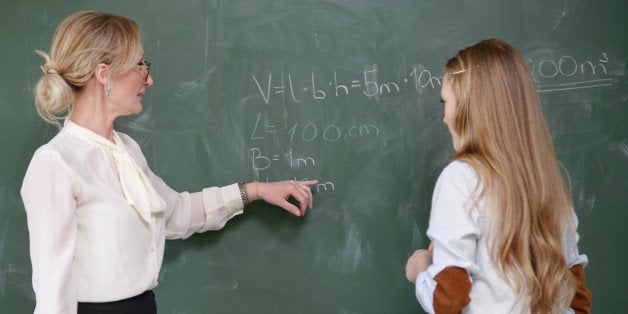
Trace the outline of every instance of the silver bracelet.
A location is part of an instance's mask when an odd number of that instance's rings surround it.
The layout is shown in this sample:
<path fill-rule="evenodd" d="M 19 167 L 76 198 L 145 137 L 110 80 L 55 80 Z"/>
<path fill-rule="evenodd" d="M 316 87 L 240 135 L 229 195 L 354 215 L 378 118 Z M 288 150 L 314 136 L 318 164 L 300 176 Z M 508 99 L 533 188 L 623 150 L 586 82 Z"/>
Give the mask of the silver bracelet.
<path fill-rule="evenodd" d="M 244 182 L 240 182 L 239 181 L 238 186 L 242 201 L 244 205 L 245 206 L 251 203 L 248 197 L 248 195 L 244 187 L 245 183 Z"/>

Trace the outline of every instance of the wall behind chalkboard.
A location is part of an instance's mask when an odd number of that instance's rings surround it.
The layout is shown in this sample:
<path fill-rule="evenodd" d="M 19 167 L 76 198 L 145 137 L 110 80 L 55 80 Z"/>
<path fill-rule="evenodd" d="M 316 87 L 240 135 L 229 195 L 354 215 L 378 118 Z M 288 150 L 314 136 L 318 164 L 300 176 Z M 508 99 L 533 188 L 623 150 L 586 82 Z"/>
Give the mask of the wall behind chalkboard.
<path fill-rule="evenodd" d="M 118 119 L 117 129 L 131 135 L 140 143 L 152 169 L 177 190 L 197 191 L 206 186 L 253 180 L 316 179 L 314 208 L 302 219 L 266 205 L 256 204 L 219 231 L 195 236 L 185 241 L 169 241 L 157 291 L 160 313 L 411 313 L 419 311 L 412 287 L 403 276 L 406 259 L 415 248 L 427 246 L 426 230 L 433 183 L 453 154 L 439 99 L 443 63 L 460 49 L 490 36 L 507 40 L 525 55 L 534 74 L 559 157 L 570 174 L 575 207 L 580 219 L 581 251 L 589 256 L 588 283 L 594 294 L 594 313 L 620 313 L 628 286 L 627 272 L 620 272 L 628 255 L 625 247 L 628 200 L 626 196 L 628 147 L 626 126 L 628 93 L 625 67 L 628 50 L 626 24 L 628 4 L 618 1 L 520 1 L 507 3 L 492 1 L 269 1 L 36 1 L 28 0 L 0 4 L 0 148 L 0 311 L 26 313 L 34 308 L 25 213 L 19 194 L 21 181 L 33 151 L 57 132 L 40 120 L 33 106 L 33 91 L 43 61 L 33 50 L 48 50 L 54 29 L 63 18 L 77 10 L 90 9 L 124 15 L 138 21 L 144 30 L 146 58 L 153 63 L 151 70 L 155 83 L 144 98 L 142 114 Z"/>

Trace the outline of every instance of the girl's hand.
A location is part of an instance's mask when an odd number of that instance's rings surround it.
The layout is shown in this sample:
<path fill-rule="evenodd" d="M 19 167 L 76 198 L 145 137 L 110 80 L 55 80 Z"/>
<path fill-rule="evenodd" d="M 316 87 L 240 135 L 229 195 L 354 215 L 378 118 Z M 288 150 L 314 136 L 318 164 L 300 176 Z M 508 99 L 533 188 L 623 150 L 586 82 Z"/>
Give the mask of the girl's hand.
<path fill-rule="evenodd" d="M 406 267 L 406 278 L 414 284 L 419 274 L 424 271 L 430 266 L 432 265 L 432 258 L 433 244 L 431 243 L 428 250 L 420 249 L 415 251 L 410 257 L 407 262 Z"/>

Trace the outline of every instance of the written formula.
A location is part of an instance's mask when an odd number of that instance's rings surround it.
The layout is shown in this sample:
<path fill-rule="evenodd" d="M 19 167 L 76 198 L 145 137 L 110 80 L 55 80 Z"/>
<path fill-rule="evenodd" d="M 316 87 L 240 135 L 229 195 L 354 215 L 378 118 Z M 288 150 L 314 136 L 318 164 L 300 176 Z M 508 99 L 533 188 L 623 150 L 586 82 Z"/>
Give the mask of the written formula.
<path fill-rule="evenodd" d="M 263 119 L 259 112 L 254 127 L 251 134 L 251 140 L 258 140 L 265 139 L 267 135 L 276 136 L 281 132 L 285 132 L 285 135 L 289 137 L 289 142 L 292 143 L 296 140 L 304 142 L 309 142 L 321 139 L 327 142 L 350 141 L 348 140 L 364 137 L 372 137 L 380 135 L 381 129 L 377 125 L 370 123 L 366 123 L 347 126 L 339 126 L 328 123 L 323 126 L 312 122 L 304 123 L 295 123 L 284 130 L 280 130 L 271 122 L 267 119 Z"/>
<path fill-rule="evenodd" d="M 613 81 L 608 75 L 607 66 L 609 62 L 609 58 L 607 53 L 602 52 L 597 61 L 584 60 L 580 60 L 568 55 L 564 55 L 556 59 L 544 59 L 538 60 L 528 59 L 528 65 L 535 81 L 539 92 L 551 92 L 578 89 L 592 88 L 612 85 Z M 548 80 L 559 80 L 562 82 L 555 84 L 544 84 Z"/>
<path fill-rule="evenodd" d="M 321 76 L 313 72 L 308 75 L 307 79 L 297 78 L 289 72 L 284 77 L 283 72 L 279 79 L 270 72 L 262 80 L 252 74 L 252 81 L 267 105 L 277 96 L 283 99 L 288 96 L 291 101 L 298 103 L 307 98 L 318 100 L 322 100 L 332 97 L 341 97 L 356 93 L 369 97 L 374 97 L 393 94 L 410 89 L 416 90 L 425 88 L 434 89 L 440 89 L 442 77 L 436 77 L 423 66 L 419 64 L 401 78 L 395 81 L 378 81 L 378 70 L 377 65 L 373 65 L 363 71 L 361 77 L 344 81 L 338 78 L 337 70 L 326 76 Z"/>
<path fill-rule="evenodd" d="M 291 148 L 286 153 L 280 154 L 264 154 L 260 148 L 254 147 L 249 150 L 252 169 L 259 174 L 259 171 L 266 170 L 276 163 L 278 162 L 285 161 L 289 167 L 298 169 L 312 167 L 316 167 L 316 162 L 314 158 L 309 156 L 296 156 Z M 331 192 L 335 191 L 335 183 L 330 181 L 321 182 L 316 185 L 316 192 L 331 191 Z M 301 180 L 308 181 L 307 177 Z M 269 181 L 267 177 L 265 181 Z M 294 180 L 298 180 L 296 177 Z"/>
<path fill-rule="evenodd" d="M 252 164 L 252 170 L 257 171 L 264 170 L 269 168 L 273 162 L 276 162 L 281 160 L 282 155 L 280 154 L 263 155 L 261 149 L 254 147 L 249 150 L 251 158 Z M 298 168 L 311 166 L 315 166 L 316 164 L 315 160 L 311 157 L 308 156 L 304 157 L 296 157 L 291 148 L 287 153 L 283 154 L 284 159 L 288 164 L 292 168 Z"/>
<path fill-rule="evenodd" d="M 376 99 L 380 96 L 391 96 L 409 90 L 440 89 L 442 82 L 442 74 L 436 76 L 422 64 L 417 63 L 407 72 L 397 79 L 383 80 L 378 77 L 378 65 L 374 64 L 366 68 L 359 77 L 350 79 L 340 79 L 336 70 L 324 74 L 313 72 L 306 75 L 297 76 L 290 72 L 281 72 L 279 76 L 269 73 L 263 76 L 251 75 L 251 81 L 261 96 L 265 104 L 269 104 L 277 98 L 298 103 L 306 99 L 320 101 L 330 98 L 344 97 L 357 93 L 367 97 Z M 607 66 L 611 60 L 606 52 L 602 52 L 596 61 L 584 60 L 579 60 L 569 55 L 564 55 L 556 59 L 527 59 L 530 70 L 537 84 L 537 91 L 544 92 L 598 87 L 612 85 L 613 81 L 608 75 Z M 566 81 L 550 85 L 540 83 L 541 78 Z M 578 82 L 572 81 L 578 77 Z"/>

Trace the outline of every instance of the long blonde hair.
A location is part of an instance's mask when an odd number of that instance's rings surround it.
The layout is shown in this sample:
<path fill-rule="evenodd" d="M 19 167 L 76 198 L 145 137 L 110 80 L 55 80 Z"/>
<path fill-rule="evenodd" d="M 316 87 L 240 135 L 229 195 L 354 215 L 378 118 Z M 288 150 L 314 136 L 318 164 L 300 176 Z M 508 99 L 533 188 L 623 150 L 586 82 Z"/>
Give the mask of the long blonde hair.
<path fill-rule="evenodd" d="M 576 282 L 565 259 L 563 249 L 563 236 L 575 232 L 572 211 L 572 201 L 560 172 L 551 137 L 544 119 L 539 97 L 525 59 L 509 43 L 496 39 L 489 39 L 461 50 L 456 56 L 448 61 L 445 72 L 456 99 L 454 126 L 461 143 L 455 159 L 467 162 L 477 171 L 482 189 L 481 196 L 486 199 L 489 231 L 489 252 L 504 277 L 534 313 L 554 313 L 565 310 L 576 290 Z"/>
<path fill-rule="evenodd" d="M 141 31 L 137 23 L 127 18 L 90 11 L 81 11 L 73 14 L 64 19 L 56 29 L 51 47 L 50 55 L 40 51 L 35 51 L 46 60 L 45 65 L 41 67 L 44 75 L 39 79 L 36 88 L 35 102 L 38 113 L 46 121 L 60 127 L 59 121 L 71 113 L 73 106 L 75 95 L 81 92 L 86 83 L 93 77 L 96 66 L 101 63 L 109 64 L 108 79 L 131 69 L 138 61 L 143 50 L 142 45 Z"/>

